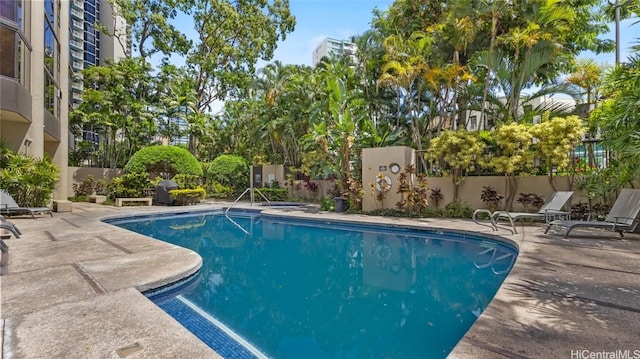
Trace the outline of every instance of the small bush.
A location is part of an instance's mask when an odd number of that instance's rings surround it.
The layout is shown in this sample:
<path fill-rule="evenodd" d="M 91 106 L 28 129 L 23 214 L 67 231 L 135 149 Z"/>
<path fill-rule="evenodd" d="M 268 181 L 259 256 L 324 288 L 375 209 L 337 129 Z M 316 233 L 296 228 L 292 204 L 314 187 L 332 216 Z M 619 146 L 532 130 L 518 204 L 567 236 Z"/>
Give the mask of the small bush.
<path fill-rule="evenodd" d="M 259 191 L 270 201 L 287 201 L 288 199 L 288 190 L 286 189 L 281 188 L 263 187 L 264 188 L 259 188 Z"/>
<path fill-rule="evenodd" d="M 76 198 L 85 197 L 94 194 L 104 195 L 106 193 L 108 185 L 108 181 L 104 179 L 95 180 L 95 179 L 92 175 L 88 175 L 86 178 L 77 183 L 72 184 L 72 189 Z"/>
<path fill-rule="evenodd" d="M 540 196 L 534 193 L 520 193 L 517 202 L 522 204 L 527 210 L 531 207 L 529 206 L 539 209 L 543 206 L 545 202 L 543 198 Z"/>
<path fill-rule="evenodd" d="M 136 198 L 143 197 L 144 190 L 151 187 L 151 181 L 150 181 L 147 173 L 128 173 L 114 179 L 109 183 L 108 196 L 112 201 L 116 198 Z"/>
<path fill-rule="evenodd" d="M 60 170 L 51 160 L 49 156 L 38 158 L 8 151 L 4 156 L 4 160 L 6 167 L 0 168 L 0 188 L 4 189 L 11 195 L 18 205 L 23 206 L 40 207 L 47 206 L 52 198 L 53 191 L 59 179 Z"/>
<path fill-rule="evenodd" d="M 184 189 L 170 190 L 169 193 L 172 198 L 175 205 L 188 205 L 200 203 L 206 196 L 206 191 L 202 188 L 197 188 L 195 189 Z"/>
<path fill-rule="evenodd" d="M 443 199 L 444 197 L 440 188 L 434 188 L 429 190 L 429 199 L 433 202 L 435 207 L 439 207 L 439 201 Z"/>
<path fill-rule="evenodd" d="M 577 220 L 585 220 L 588 216 L 590 212 L 589 203 L 580 202 L 579 203 L 572 205 L 570 209 L 571 217 L 572 219 Z"/>
<path fill-rule="evenodd" d="M 473 209 L 466 203 L 455 202 L 451 202 L 445 206 L 445 212 L 444 210 L 445 217 L 452 218 L 471 218 L 473 213 Z"/>
<path fill-rule="evenodd" d="M 335 204 L 333 200 L 325 197 L 322 197 L 320 201 L 320 209 L 323 211 L 334 211 L 335 209 Z"/>
<path fill-rule="evenodd" d="M 137 151 L 129 160 L 124 168 L 125 173 L 138 173 L 145 172 L 166 179 L 172 178 L 179 173 L 196 176 L 203 176 L 203 171 L 201 165 L 193 155 L 187 150 L 181 147 L 175 146 L 149 146 Z"/>
<path fill-rule="evenodd" d="M 85 197 L 94 193 L 95 183 L 94 177 L 92 175 L 88 175 L 85 179 L 82 180 L 78 183 L 72 183 L 72 189 L 76 198 L 83 196 Z"/>
<path fill-rule="evenodd" d="M 495 211 L 500 203 L 504 197 L 497 192 L 492 186 L 484 186 L 481 195 L 481 200 L 487 207 L 491 212 Z"/>
<path fill-rule="evenodd" d="M 232 197 L 233 193 L 233 189 L 220 183 L 216 181 L 209 184 L 208 183 L 206 187 L 210 197 L 215 198 L 224 199 L 228 199 Z"/>
<path fill-rule="evenodd" d="M 379 208 L 381 209 L 376 209 L 368 212 L 365 214 L 369 215 L 374 216 L 397 217 L 406 217 L 407 215 L 403 212 L 399 210 L 391 208 Z"/>

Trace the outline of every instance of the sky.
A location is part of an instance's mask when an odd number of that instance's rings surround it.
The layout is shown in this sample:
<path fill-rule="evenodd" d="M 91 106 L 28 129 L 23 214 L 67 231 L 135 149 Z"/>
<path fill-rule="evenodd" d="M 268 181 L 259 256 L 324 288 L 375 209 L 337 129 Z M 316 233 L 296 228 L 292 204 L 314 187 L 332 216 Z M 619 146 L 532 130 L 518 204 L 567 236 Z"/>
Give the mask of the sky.
<path fill-rule="evenodd" d="M 285 64 L 311 65 L 313 50 L 327 37 L 344 40 L 356 35 L 361 35 L 370 28 L 373 17 L 372 11 L 376 7 L 381 10 L 386 10 L 394 2 L 390 0 L 290 0 L 290 10 L 296 18 L 295 30 L 287 35 L 285 40 L 279 42 L 272 61 L 279 60 Z"/>

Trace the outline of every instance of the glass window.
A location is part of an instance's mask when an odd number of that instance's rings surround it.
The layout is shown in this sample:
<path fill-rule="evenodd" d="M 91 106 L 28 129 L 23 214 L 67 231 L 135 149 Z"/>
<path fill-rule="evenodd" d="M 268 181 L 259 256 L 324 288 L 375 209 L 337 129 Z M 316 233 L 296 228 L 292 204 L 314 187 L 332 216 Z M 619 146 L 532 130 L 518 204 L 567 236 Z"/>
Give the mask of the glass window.
<path fill-rule="evenodd" d="M 49 74 L 45 73 L 45 85 L 44 92 L 45 90 L 44 97 L 45 101 L 44 102 L 45 109 L 52 114 L 56 114 L 55 110 L 56 94 L 56 87 L 55 83 Z"/>
<path fill-rule="evenodd" d="M 0 16 L 15 22 L 19 21 L 18 20 L 18 2 L 13 0 L 0 0 Z"/>
<path fill-rule="evenodd" d="M 55 38 L 49 22 L 46 19 L 44 24 L 45 32 L 44 36 L 45 44 L 44 52 L 45 58 L 45 66 L 49 71 L 50 75 L 54 73 L 54 67 L 55 45 Z"/>
<path fill-rule="evenodd" d="M 84 60 L 92 64 L 95 64 L 95 55 L 91 54 L 92 53 L 85 52 L 84 55 Z"/>
<path fill-rule="evenodd" d="M 0 25 L 0 53 L 2 53 L 2 57 L 3 61 L 0 61 L 0 75 L 9 77 L 16 78 L 16 32 L 10 28 Z"/>
<path fill-rule="evenodd" d="M 478 129 L 478 119 L 476 115 L 470 117 L 469 126 L 469 130 L 474 130 Z"/>

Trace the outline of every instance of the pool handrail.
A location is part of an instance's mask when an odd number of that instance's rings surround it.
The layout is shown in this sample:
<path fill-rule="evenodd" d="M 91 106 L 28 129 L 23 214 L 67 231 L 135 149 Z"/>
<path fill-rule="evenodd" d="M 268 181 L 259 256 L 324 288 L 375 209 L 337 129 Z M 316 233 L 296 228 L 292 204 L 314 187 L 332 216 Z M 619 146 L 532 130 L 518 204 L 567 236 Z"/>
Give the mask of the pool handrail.
<path fill-rule="evenodd" d="M 254 201 L 255 203 L 254 196 L 254 191 L 258 192 L 259 195 L 266 201 L 269 206 L 271 206 L 271 203 L 259 189 L 250 187 L 243 191 L 241 195 L 237 197 L 235 201 L 229 206 L 227 207 L 225 211 L 225 215 L 227 215 L 228 211 L 248 192 L 250 191 L 250 196 L 251 206 L 253 206 Z"/>

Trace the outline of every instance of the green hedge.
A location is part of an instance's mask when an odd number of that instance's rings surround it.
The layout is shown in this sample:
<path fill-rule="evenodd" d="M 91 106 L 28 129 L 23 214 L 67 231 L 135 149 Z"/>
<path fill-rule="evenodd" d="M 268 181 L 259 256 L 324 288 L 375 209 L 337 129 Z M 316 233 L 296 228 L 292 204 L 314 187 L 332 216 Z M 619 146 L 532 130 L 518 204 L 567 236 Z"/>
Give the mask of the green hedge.
<path fill-rule="evenodd" d="M 175 205 L 187 205 L 200 203 L 206 196 L 206 191 L 202 188 L 197 188 L 195 189 L 186 189 L 170 190 L 169 193 L 172 198 Z"/>
<path fill-rule="evenodd" d="M 125 173 L 137 173 L 146 172 L 167 179 L 173 178 L 177 174 L 181 174 L 197 176 L 203 176 L 203 171 L 201 165 L 193 155 L 187 150 L 181 147 L 173 146 L 149 146 L 137 151 L 130 159 L 124 168 Z"/>

